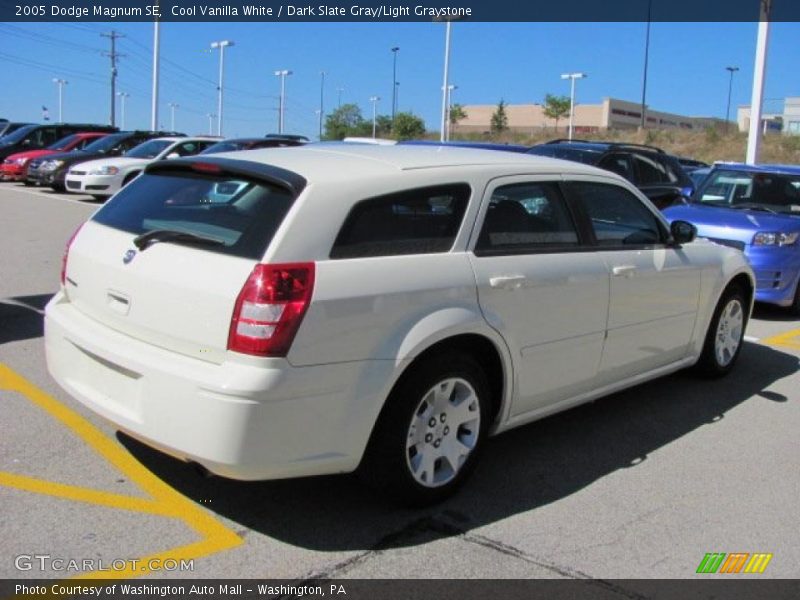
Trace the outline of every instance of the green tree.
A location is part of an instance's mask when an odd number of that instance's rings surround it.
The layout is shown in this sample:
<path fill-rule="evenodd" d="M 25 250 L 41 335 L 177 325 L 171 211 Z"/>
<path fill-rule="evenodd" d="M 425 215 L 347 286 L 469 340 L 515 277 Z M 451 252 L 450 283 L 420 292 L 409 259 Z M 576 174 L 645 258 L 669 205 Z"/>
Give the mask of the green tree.
<path fill-rule="evenodd" d="M 449 120 L 452 127 L 455 127 L 458 123 L 460 121 L 464 119 L 468 116 L 461 104 L 453 104 L 450 108 Z"/>
<path fill-rule="evenodd" d="M 491 117 L 490 125 L 491 133 L 496 134 L 501 133 L 508 129 L 508 118 L 505 109 L 506 104 L 502 98 L 497 106 L 496 110 Z"/>
<path fill-rule="evenodd" d="M 365 123 L 361 110 L 356 104 L 344 104 L 331 113 L 326 117 L 324 139 L 329 140 L 340 140 L 347 136 L 358 135 Z M 371 136 L 371 120 L 369 123 L 369 132 Z"/>
<path fill-rule="evenodd" d="M 395 116 L 392 131 L 394 137 L 399 140 L 413 139 L 422 137 L 426 131 L 424 121 L 419 117 L 409 112 L 398 112 Z"/>
<path fill-rule="evenodd" d="M 557 96 L 546 93 L 543 114 L 548 118 L 554 119 L 556 123 L 555 127 L 557 132 L 559 120 L 569 115 L 570 111 L 570 98 L 566 96 Z"/>

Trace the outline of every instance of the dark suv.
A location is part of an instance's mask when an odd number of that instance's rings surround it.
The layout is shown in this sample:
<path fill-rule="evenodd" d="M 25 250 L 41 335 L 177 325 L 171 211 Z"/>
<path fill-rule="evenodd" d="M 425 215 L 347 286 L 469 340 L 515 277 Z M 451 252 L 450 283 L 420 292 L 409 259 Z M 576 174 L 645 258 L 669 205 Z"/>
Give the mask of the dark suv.
<path fill-rule="evenodd" d="M 106 136 L 86 146 L 80 150 L 46 156 L 32 160 L 28 166 L 26 185 L 39 185 L 48 186 L 58 191 L 64 191 L 66 174 L 71 166 L 81 162 L 120 155 L 145 141 L 158 137 L 175 136 L 186 136 L 180 133 L 157 131 L 124 131 Z"/>
<path fill-rule="evenodd" d="M 660 209 L 682 202 L 684 197 L 692 196 L 693 190 L 693 183 L 681 166 L 677 159 L 656 147 L 637 144 L 558 139 L 530 148 L 528 153 L 573 161 L 591 165 L 616 173 L 632 182 Z"/>
<path fill-rule="evenodd" d="M 0 138 L 0 161 L 15 153 L 44 148 L 69 135 L 82 132 L 117 132 L 118 128 L 104 125 L 92 124 L 59 123 L 45 125 L 31 124 L 20 127 L 11 133 Z"/>

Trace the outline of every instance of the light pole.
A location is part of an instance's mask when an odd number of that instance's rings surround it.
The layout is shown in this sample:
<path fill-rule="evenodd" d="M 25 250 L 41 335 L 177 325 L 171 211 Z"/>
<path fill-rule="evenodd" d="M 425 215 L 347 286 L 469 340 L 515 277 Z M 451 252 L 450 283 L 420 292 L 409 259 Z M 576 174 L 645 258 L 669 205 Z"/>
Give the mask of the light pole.
<path fill-rule="evenodd" d="M 452 92 L 456 89 L 458 89 L 458 86 L 452 84 L 448 86 L 447 93 L 447 115 L 448 117 L 446 123 L 446 141 L 450 141 L 450 137 L 452 106 Z"/>
<path fill-rule="evenodd" d="M 732 90 L 732 85 L 734 73 L 739 70 L 739 67 L 726 66 L 726 70 L 730 72 L 730 76 L 728 97 L 726 114 L 725 129 L 725 133 L 728 133 L 729 124 L 730 110 Z"/>
<path fill-rule="evenodd" d="M 377 96 L 370 96 L 369 101 L 373 103 L 372 135 L 372 139 L 376 138 L 376 128 L 377 108 L 377 103 L 381 98 Z"/>
<path fill-rule="evenodd" d="M 342 94 L 343 90 L 344 92 L 344 88 L 340 87 L 339 86 L 336 90 L 338 94 L 338 101 L 337 108 L 341 108 Z"/>
<path fill-rule="evenodd" d="M 442 99 L 440 135 L 440 141 L 444 142 L 446 137 L 447 103 L 449 75 L 450 44 L 451 34 L 451 21 L 447 19 L 446 24 L 445 51 L 444 56 L 443 82 L 442 93 Z"/>
<path fill-rule="evenodd" d="M 283 133 L 284 125 L 284 116 L 285 94 L 285 78 L 293 73 L 291 70 L 277 70 L 273 73 L 280 78 L 280 86 L 279 109 L 278 131 L 279 135 Z"/>
<path fill-rule="evenodd" d="M 207 116 L 209 120 L 209 128 L 208 135 L 213 135 L 213 119 L 217 117 L 218 116 L 212 113 L 208 113 Z"/>
<path fill-rule="evenodd" d="M 212 42 L 210 46 L 212 49 L 219 48 L 220 52 L 219 71 L 218 98 L 218 108 L 217 119 L 218 117 L 217 134 L 222 137 L 223 125 L 223 89 L 224 67 L 224 50 L 226 47 L 233 46 L 235 42 L 228 40 L 223 40 L 218 42 Z"/>
<path fill-rule="evenodd" d="M 178 107 L 179 109 L 179 104 L 171 102 L 168 105 L 171 111 L 171 126 L 170 130 L 175 133 L 175 111 Z"/>
<path fill-rule="evenodd" d="M 640 128 L 644 129 L 646 126 L 646 94 L 649 52 L 649 46 L 651 22 L 651 18 L 652 0 L 648 0 L 648 8 L 646 34 L 644 60 L 642 94 Z"/>
<path fill-rule="evenodd" d="M 566 73 L 561 75 L 561 79 L 571 79 L 570 110 L 569 127 L 568 134 L 568 139 L 572 141 L 573 133 L 573 124 L 575 100 L 575 80 L 585 78 L 588 76 L 584 73 L 576 72 L 578 73 Z"/>
<path fill-rule="evenodd" d="M 68 81 L 58 78 L 53 78 L 52 81 L 58 86 L 59 106 L 59 122 L 63 122 L 63 86 L 69 83 Z"/>
<path fill-rule="evenodd" d="M 763 96 L 765 80 L 768 47 L 770 32 L 770 16 L 772 4 L 772 0 L 760 0 L 760 14 L 756 47 L 751 105 L 750 123 L 746 153 L 746 164 L 756 164 L 760 153 L 761 137 L 761 125 Z"/>
<path fill-rule="evenodd" d="M 393 53 L 393 76 L 392 99 L 392 122 L 394 122 L 397 107 L 397 103 L 396 99 L 397 95 L 397 53 L 401 49 L 397 46 L 391 48 L 391 52 Z"/>
<path fill-rule="evenodd" d="M 319 140 L 322 141 L 323 124 L 324 104 L 324 86 L 326 71 L 320 71 L 321 78 L 320 93 L 319 123 Z"/>
<path fill-rule="evenodd" d="M 120 97 L 121 105 L 121 121 L 120 126 L 123 131 L 125 128 L 125 102 L 127 97 L 130 97 L 130 94 L 126 92 L 116 92 L 116 95 Z"/>

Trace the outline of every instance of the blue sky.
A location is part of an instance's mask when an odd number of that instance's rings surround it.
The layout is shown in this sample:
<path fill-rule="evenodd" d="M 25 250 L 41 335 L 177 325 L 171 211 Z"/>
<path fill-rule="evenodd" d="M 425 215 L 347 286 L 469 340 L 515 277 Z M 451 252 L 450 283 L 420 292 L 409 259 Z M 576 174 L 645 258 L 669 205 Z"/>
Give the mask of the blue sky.
<path fill-rule="evenodd" d="M 366 118 L 371 114 L 370 96 L 380 96 L 379 113 L 391 113 L 392 46 L 398 46 L 399 109 L 421 115 L 430 130 L 438 130 L 445 27 L 440 23 L 167 23 L 161 26 L 162 54 L 160 125 L 170 127 L 169 101 L 177 103 L 176 128 L 189 134 L 208 132 L 208 113 L 216 112 L 217 51 L 209 50 L 209 42 L 228 38 L 237 44 L 225 54 L 225 135 L 259 135 L 276 130 L 279 83 L 275 69 L 290 69 L 295 73 L 287 79 L 286 132 L 316 135 L 321 70 L 326 71 L 325 108 L 328 113 L 340 100 L 359 104 Z M 558 77 L 564 71 L 586 71 L 588 78 L 577 83 L 577 103 L 596 103 L 606 96 L 640 102 L 646 23 L 505 23 L 455 22 L 452 27 L 451 83 L 458 86 L 452 100 L 462 104 L 530 103 L 542 101 L 546 93 L 569 94 L 568 83 Z M 127 36 L 118 42 L 118 51 L 127 55 L 119 60 L 118 90 L 131 93 L 126 102 L 126 128 L 149 128 L 152 23 L 4 23 L 0 25 L 0 64 L 6 84 L 0 99 L 0 116 L 15 120 L 41 121 L 41 105 L 49 107 L 51 119 L 58 117 L 56 76 L 70 81 L 64 90 L 64 118 L 69 121 L 107 122 L 109 111 L 109 60 L 100 53 L 108 48 L 108 40 L 98 35 L 113 28 Z M 728 90 L 728 64 L 740 68 L 734 79 L 732 106 L 750 103 L 757 25 L 753 23 L 657 23 L 652 23 L 647 99 L 651 108 L 690 115 L 724 117 Z M 800 49 L 800 23 L 772 23 L 765 98 L 800 96 L 800 71 L 796 68 Z"/>

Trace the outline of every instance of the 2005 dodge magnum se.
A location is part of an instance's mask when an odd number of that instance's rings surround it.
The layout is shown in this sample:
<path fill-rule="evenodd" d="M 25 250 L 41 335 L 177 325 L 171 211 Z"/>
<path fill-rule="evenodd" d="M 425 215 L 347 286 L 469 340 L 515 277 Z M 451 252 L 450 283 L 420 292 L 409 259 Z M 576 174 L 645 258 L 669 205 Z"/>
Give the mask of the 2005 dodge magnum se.
<path fill-rule="evenodd" d="M 64 257 L 61 289 L 46 308 L 46 353 L 50 373 L 70 394 L 135 438 L 221 476 L 251 480 L 358 471 L 396 498 L 417 505 L 438 501 L 454 491 L 473 470 L 485 437 L 688 366 L 715 377 L 727 373 L 737 360 L 752 305 L 754 277 L 740 251 L 697 239 L 689 222 L 667 223 L 638 191 L 617 175 L 575 163 L 505 152 L 457 148 L 317 144 L 302 148 L 259 150 L 157 162 L 92 216 L 69 241 Z"/>

